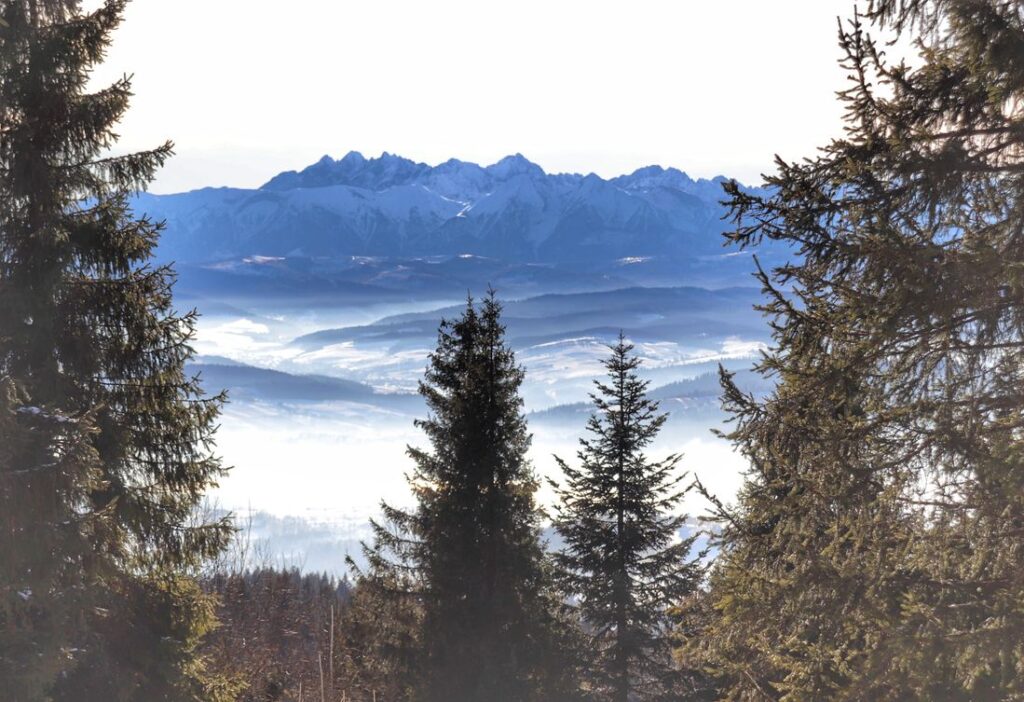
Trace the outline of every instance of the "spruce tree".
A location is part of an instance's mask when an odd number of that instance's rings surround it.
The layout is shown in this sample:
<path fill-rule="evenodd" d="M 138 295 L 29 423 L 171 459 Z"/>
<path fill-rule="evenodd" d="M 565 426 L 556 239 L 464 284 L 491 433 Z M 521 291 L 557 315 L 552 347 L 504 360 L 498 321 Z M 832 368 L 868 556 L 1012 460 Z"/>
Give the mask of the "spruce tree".
<path fill-rule="evenodd" d="M 842 95 L 848 113 L 847 132 L 810 161 L 779 164 L 766 196 L 729 188 L 738 227 L 730 237 L 743 247 L 767 238 L 794 245 L 794 262 L 760 274 L 775 343 L 759 368 L 778 381 L 777 389 L 764 400 L 746 395 L 724 374 L 726 403 L 737 423 L 730 434 L 752 467 L 735 507 L 719 509 L 721 554 L 711 579 L 711 598 L 717 615 L 693 639 L 685 652 L 722 676 L 727 699 L 1002 700 L 1024 696 L 1024 437 L 1024 203 L 1024 17 L 1020 3 L 991 0 L 877 0 L 839 32 L 851 85 Z M 863 19 L 918 39 L 919 65 L 892 64 L 862 23 Z"/>
<path fill-rule="evenodd" d="M 19 700 L 215 699 L 226 696 L 231 687 L 206 673 L 194 647 L 212 623 L 213 604 L 189 575 L 202 560 L 218 551 L 231 534 L 228 523 L 194 524 L 193 509 L 223 468 L 209 452 L 220 398 L 204 399 L 196 380 L 185 374 L 195 316 L 175 314 L 171 299 L 172 270 L 148 263 L 161 227 L 130 212 L 129 201 L 171 153 L 170 143 L 144 153 L 113 155 L 114 127 L 127 109 L 131 87 L 127 77 L 93 93 L 87 89 L 91 70 L 101 61 L 126 3 L 114 0 L 87 14 L 75 0 L 5 0 L 0 5 L 0 424 L 0 673 L 4 694 Z"/>
<path fill-rule="evenodd" d="M 557 667 L 563 657 L 555 646 L 558 622 L 540 537 L 540 514 L 533 500 L 538 484 L 526 455 L 530 441 L 519 392 L 524 374 L 504 340 L 500 305 L 491 291 L 478 310 L 470 299 L 460 319 L 442 322 L 436 347 L 420 389 L 429 409 L 428 419 L 416 421 L 430 442 L 431 450 L 408 449 L 416 467 L 409 478 L 417 503 L 410 512 L 384 505 L 385 521 L 375 526 L 375 544 L 365 550 L 370 566 L 359 587 L 385 583 L 396 597 L 415 596 L 423 608 L 415 658 L 416 679 L 412 699 L 428 702 L 488 702 L 569 699 L 573 691 L 561 681 L 567 673 Z"/>
<path fill-rule="evenodd" d="M 648 382 L 640 379 L 636 371 L 641 362 L 622 334 L 604 364 L 609 376 L 607 382 L 594 381 L 598 392 L 591 395 L 595 409 L 586 426 L 591 438 L 581 438 L 578 469 L 555 457 L 566 476 L 565 486 L 554 485 L 561 499 L 555 525 L 566 546 L 556 557 L 567 594 L 578 601 L 582 620 L 590 631 L 594 658 L 591 674 L 592 698 L 612 701 L 677 699 L 689 683 L 673 663 L 669 608 L 698 589 L 703 573 L 700 557 L 689 558 L 697 535 L 679 538 L 687 517 L 676 512 L 685 491 L 679 488 L 685 475 L 677 472 L 678 454 L 654 462 L 644 454 L 669 416 L 658 412 L 658 404 L 646 396 Z"/>

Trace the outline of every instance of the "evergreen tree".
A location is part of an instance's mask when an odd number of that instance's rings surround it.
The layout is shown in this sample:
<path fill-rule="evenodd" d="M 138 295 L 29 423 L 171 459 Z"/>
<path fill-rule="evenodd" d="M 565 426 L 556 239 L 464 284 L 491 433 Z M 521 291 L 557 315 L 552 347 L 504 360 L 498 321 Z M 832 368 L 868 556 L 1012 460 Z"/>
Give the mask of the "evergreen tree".
<path fill-rule="evenodd" d="M 561 501 L 555 525 L 566 545 L 557 558 L 567 595 L 578 599 L 582 618 L 591 631 L 595 658 L 591 677 L 594 698 L 625 702 L 629 700 L 677 699 L 688 682 L 673 663 L 668 609 L 698 589 L 703 573 L 699 558 L 688 560 L 696 537 L 678 538 L 687 517 L 674 513 L 684 493 L 678 486 L 685 475 L 675 473 L 680 456 L 674 454 L 661 461 L 651 461 L 644 452 L 664 425 L 668 415 L 658 413 L 658 404 L 645 396 L 648 384 L 636 375 L 641 360 L 632 353 L 634 347 L 621 335 L 604 364 L 610 379 L 605 383 L 596 380 L 597 393 L 590 395 L 596 409 L 586 424 L 592 438 L 581 438 L 577 469 L 556 458 L 567 478 L 565 487 L 555 486 Z"/>
<path fill-rule="evenodd" d="M 724 677 L 727 699 L 1006 700 L 1024 696 L 1024 428 L 1024 16 L 1020 3 L 997 0 L 875 0 L 863 15 L 880 27 L 917 35 L 921 65 L 891 64 L 857 17 L 839 33 L 852 85 L 842 96 L 848 111 L 847 133 L 810 162 L 780 163 L 765 197 L 729 188 L 738 225 L 731 237 L 743 247 L 766 238 L 794 244 L 796 261 L 761 274 L 776 343 L 759 368 L 778 379 L 778 388 L 765 400 L 744 395 L 724 373 L 726 403 L 737 422 L 730 435 L 750 461 L 752 469 L 735 508 L 720 508 L 722 552 L 710 582 L 715 615 L 685 652 Z"/>
<path fill-rule="evenodd" d="M 172 151 L 169 143 L 149 152 L 118 156 L 109 154 L 131 93 L 128 78 L 93 93 L 86 88 L 91 71 L 101 61 L 126 3 L 113 0 L 86 14 L 75 0 L 3 0 L 0 4 L 0 351 L 0 676 L 4 695 L 20 700 L 214 699 L 227 696 L 231 686 L 207 673 L 194 650 L 203 632 L 212 626 L 212 602 L 188 575 L 203 559 L 217 552 L 231 535 L 228 523 L 194 524 L 190 520 L 197 502 L 223 469 L 209 451 L 220 399 L 202 399 L 197 381 L 184 373 L 195 318 L 174 313 L 171 296 L 172 270 L 148 264 L 160 227 L 131 213 L 127 198 L 143 187 Z"/>
<path fill-rule="evenodd" d="M 435 351 L 420 390 L 430 410 L 429 418 L 418 422 L 433 450 L 409 449 L 416 466 L 410 478 L 417 504 L 411 512 L 385 506 L 386 522 L 375 525 L 375 547 L 365 549 L 371 568 L 358 586 L 388 583 L 396 596 L 408 596 L 410 587 L 422 606 L 413 699 L 434 702 L 487 702 L 568 699 L 571 691 L 560 683 L 566 672 L 556 668 L 562 658 L 556 647 L 557 621 L 539 531 L 539 514 L 533 499 L 538 485 L 526 456 L 530 441 L 518 391 L 524 374 L 504 340 L 500 305 L 491 291 L 478 310 L 470 299 L 461 318 L 442 322 Z"/>
<path fill-rule="evenodd" d="M 418 644 L 422 628 L 422 607 L 417 598 L 411 595 L 410 583 L 389 579 L 387 574 L 378 570 L 364 576 L 352 594 L 352 598 L 344 614 L 341 630 L 343 654 L 340 666 L 347 698 L 355 702 L 370 702 L 375 699 L 408 702 L 412 699 L 419 679 L 417 666 Z"/>

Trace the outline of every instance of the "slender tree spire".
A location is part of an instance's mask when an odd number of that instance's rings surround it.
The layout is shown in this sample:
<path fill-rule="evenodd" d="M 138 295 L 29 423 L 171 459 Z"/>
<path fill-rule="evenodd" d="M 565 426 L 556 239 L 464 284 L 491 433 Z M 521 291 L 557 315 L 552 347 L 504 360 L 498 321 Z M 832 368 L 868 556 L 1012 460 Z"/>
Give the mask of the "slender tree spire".
<path fill-rule="evenodd" d="M 660 699 L 676 694 L 682 678 L 672 662 L 667 609 L 695 591 L 703 574 L 699 558 L 689 560 L 696 536 L 679 538 L 687 517 L 676 512 L 684 492 L 679 486 L 685 476 L 676 470 L 680 457 L 673 454 L 661 461 L 651 461 L 644 453 L 668 419 L 646 395 L 648 384 L 636 374 L 641 360 L 633 354 L 634 347 L 621 334 L 604 364 L 609 376 L 606 382 L 595 381 L 597 392 L 591 395 L 595 410 L 586 424 L 590 437 L 580 439 L 579 469 L 556 457 L 566 477 L 565 486 L 554 485 L 561 501 L 555 525 L 566 545 L 557 557 L 567 595 L 577 599 L 585 625 L 592 629 L 596 658 L 592 676 L 598 698 L 621 702 Z"/>

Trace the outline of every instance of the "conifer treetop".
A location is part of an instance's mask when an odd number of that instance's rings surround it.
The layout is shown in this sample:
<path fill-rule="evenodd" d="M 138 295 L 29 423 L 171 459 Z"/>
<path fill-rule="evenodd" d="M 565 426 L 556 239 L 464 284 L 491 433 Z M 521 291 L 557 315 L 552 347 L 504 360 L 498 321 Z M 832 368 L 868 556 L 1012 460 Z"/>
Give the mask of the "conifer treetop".
<path fill-rule="evenodd" d="M 629 699 L 657 699 L 672 695 L 684 677 L 672 661 L 668 609 L 695 591 L 702 577 L 701 555 L 691 556 L 696 535 L 680 536 L 688 518 L 677 511 L 686 489 L 681 487 L 686 475 L 678 471 L 679 455 L 670 455 L 659 461 L 651 460 L 645 452 L 669 418 L 646 395 L 648 383 L 639 377 L 640 360 L 622 333 L 604 363 L 608 379 L 595 381 L 595 392 L 590 395 L 594 406 L 577 454 L 578 467 L 555 456 L 565 478 L 564 484 L 551 482 L 559 498 L 554 523 L 566 546 L 555 556 L 563 589 L 570 598 L 577 600 L 584 625 L 592 631 L 591 641 L 596 656 L 592 674 L 599 698 L 623 702 Z"/>

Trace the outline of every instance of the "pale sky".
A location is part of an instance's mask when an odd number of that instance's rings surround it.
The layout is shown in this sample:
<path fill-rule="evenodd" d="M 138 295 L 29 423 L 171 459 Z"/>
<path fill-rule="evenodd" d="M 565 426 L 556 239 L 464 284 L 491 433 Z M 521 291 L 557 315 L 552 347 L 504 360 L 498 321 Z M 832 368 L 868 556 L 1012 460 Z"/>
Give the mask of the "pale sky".
<path fill-rule="evenodd" d="M 153 185 L 153 192 L 172 192 L 212 185 L 256 187 L 281 170 L 299 169 L 327 154 L 337 158 L 354 149 L 372 157 L 386 151 L 434 164 L 452 157 L 487 164 L 519 151 L 549 172 L 594 172 L 607 178 L 652 163 L 681 168 L 697 178 L 725 174 L 752 183 L 771 166 L 775 152 L 791 160 L 809 155 L 839 133 L 841 113 L 834 94 L 846 84 L 837 63 L 836 16 L 850 16 L 854 0 L 526 0 L 491 2 L 480 0 L 276 0 L 134 0 L 97 81 L 106 81 L 123 73 L 134 74 L 135 101 L 120 129 L 122 149 L 148 148 L 170 137 L 178 152 Z"/>

